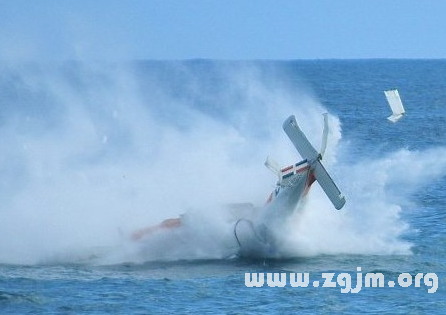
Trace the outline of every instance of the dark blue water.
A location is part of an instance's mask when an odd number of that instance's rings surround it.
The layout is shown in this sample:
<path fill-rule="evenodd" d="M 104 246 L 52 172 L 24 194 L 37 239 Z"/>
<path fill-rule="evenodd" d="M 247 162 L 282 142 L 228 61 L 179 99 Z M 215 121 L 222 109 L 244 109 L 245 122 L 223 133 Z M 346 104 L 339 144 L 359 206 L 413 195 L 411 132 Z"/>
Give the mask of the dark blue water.
<path fill-rule="evenodd" d="M 269 313 L 348 314 L 366 313 L 417 314 L 422 313 L 443 314 L 446 307 L 446 153 L 446 61 L 437 60 L 405 60 L 226 62 L 198 60 L 185 62 L 139 62 L 127 64 L 33 64 L 0 66 L 0 195 L 3 201 L 0 210 L 0 314 L 142 314 L 191 313 L 241 314 Z M 296 227 L 297 247 L 282 259 L 250 260 L 227 255 L 221 236 L 203 228 L 200 219 L 196 219 L 197 234 L 190 233 L 172 241 L 161 239 L 158 247 L 148 247 L 136 253 L 112 237 L 139 227 L 175 215 L 175 207 L 194 205 L 198 200 L 255 199 L 251 202 L 259 203 L 271 178 L 261 174 L 263 159 L 281 139 L 280 121 L 293 113 L 309 132 L 313 121 L 320 119 L 313 111 L 326 110 L 339 119 L 342 136 L 336 145 L 337 157 L 330 167 L 348 202 L 341 216 L 333 217 L 321 194 L 310 205 L 328 209 L 329 217 L 324 213 L 304 218 L 307 227 Z M 311 281 L 320 280 L 321 287 L 294 288 L 290 286 L 251 288 L 245 287 L 245 273 L 309 272 Z M 349 273 L 355 286 L 359 266 L 362 272 L 382 272 L 387 279 L 384 288 L 362 288 L 358 294 L 341 293 L 341 286 L 322 287 L 322 273 Z M 428 293 L 429 286 L 388 287 L 387 280 L 397 281 L 399 273 L 436 273 L 439 287 L 435 293 Z M 385 118 L 391 114 L 382 91 L 393 88 L 399 89 L 407 113 L 399 123 L 392 124 Z M 168 203 L 147 214 L 149 207 L 162 203 L 156 196 Z M 91 250 L 90 246 L 107 248 L 106 252 Z"/>

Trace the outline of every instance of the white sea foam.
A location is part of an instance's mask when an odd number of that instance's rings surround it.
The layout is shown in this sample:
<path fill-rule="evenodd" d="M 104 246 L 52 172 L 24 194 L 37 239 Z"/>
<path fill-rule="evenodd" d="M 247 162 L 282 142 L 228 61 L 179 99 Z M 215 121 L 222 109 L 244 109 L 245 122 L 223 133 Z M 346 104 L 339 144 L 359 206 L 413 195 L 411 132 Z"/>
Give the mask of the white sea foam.
<path fill-rule="evenodd" d="M 85 65 L 77 65 L 71 74 L 59 69 L 39 69 L 15 68 L 4 79 L 27 97 L 5 100 L 16 103 L 4 113 L 0 133 L 0 182 L 2 202 L 0 210 L 0 263 L 30 263 L 92 260 L 111 263 L 168 259 L 220 258 L 229 256 L 237 250 L 231 227 L 226 221 L 219 204 L 248 201 L 261 206 L 275 184 L 275 177 L 262 165 L 266 156 L 271 155 L 283 165 L 300 159 L 281 128 L 282 122 L 289 114 L 295 114 L 300 125 L 314 145 L 319 147 L 322 132 L 324 107 L 306 89 L 292 90 L 279 84 L 271 86 L 264 81 L 257 68 L 250 65 L 227 69 L 222 65 L 218 67 L 218 77 L 226 86 L 215 91 L 204 84 L 197 73 L 180 64 L 172 65 L 170 71 L 177 71 L 190 80 L 182 85 L 185 95 L 178 95 L 177 86 L 161 84 L 155 75 L 143 81 L 132 72 L 120 67 Z M 335 152 L 341 138 L 340 119 L 330 114 L 332 128 L 324 162 L 347 197 L 346 209 L 336 212 L 316 183 L 310 193 L 304 213 L 291 219 L 282 249 L 285 256 L 346 253 L 409 253 L 410 244 L 401 240 L 401 235 L 408 228 L 399 215 L 408 192 L 397 190 L 399 184 L 415 188 L 427 178 L 445 174 L 445 165 L 438 159 L 431 159 L 432 152 L 399 151 L 384 155 L 380 160 L 368 161 L 366 157 L 352 165 L 343 164 Z M 140 245 L 130 241 L 129 236 L 135 230 L 185 212 L 189 213 L 187 229 L 178 230 L 173 233 L 161 232 Z M 423 161 L 407 171 L 414 158 Z M 446 157 L 444 150 L 439 150 L 434 153 Z"/>
<path fill-rule="evenodd" d="M 337 176 L 340 180 L 340 185 L 347 196 L 348 203 L 340 212 L 333 211 L 330 204 L 317 184 L 313 188 L 308 199 L 306 208 L 303 214 L 291 221 L 288 227 L 289 232 L 284 250 L 289 254 L 299 253 L 305 255 L 346 253 L 351 254 L 408 254 L 412 245 L 401 237 L 409 230 L 408 224 L 401 218 L 403 207 L 410 205 L 411 195 L 416 189 L 421 189 L 436 177 L 443 176 L 446 172 L 446 149 L 434 149 L 421 152 L 412 152 L 404 149 L 385 154 L 381 158 L 372 161 L 365 158 L 351 165 L 343 165 L 339 163 L 331 166 L 337 169 Z"/>

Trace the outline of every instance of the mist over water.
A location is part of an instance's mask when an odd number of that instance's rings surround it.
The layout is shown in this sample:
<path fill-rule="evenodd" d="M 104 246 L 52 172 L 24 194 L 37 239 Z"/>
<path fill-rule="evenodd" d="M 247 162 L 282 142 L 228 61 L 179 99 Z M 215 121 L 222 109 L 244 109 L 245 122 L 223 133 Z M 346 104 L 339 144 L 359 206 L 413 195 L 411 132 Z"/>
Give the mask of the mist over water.
<path fill-rule="evenodd" d="M 294 113 L 299 124 L 316 148 L 320 145 L 323 126 L 322 113 L 328 111 L 303 84 L 292 85 L 278 72 L 267 75 L 261 66 L 249 63 L 197 62 L 160 62 L 156 63 L 114 64 L 8 65 L 0 66 L 0 223 L 0 263 L 17 263 L 22 264 L 89 261 L 112 263 L 135 261 L 231 257 L 238 249 L 221 204 L 247 201 L 261 207 L 275 184 L 276 178 L 262 164 L 269 154 L 283 166 L 301 160 L 281 128 L 283 120 Z M 441 148 L 418 152 L 396 148 L 394 152 L 384 152 L 379 159 L 347 162 L 348 147 L 343 145 L 340 120 L 330 112 L 331 129 L 324 164 L 346 196 L 347 204 L 343 210 L 336 212 L 316 182 L 311 191 L 302 214 L 291 218 L 284 234 L 283 256 L 348 253 L 355 254 L 410 253 L 410 244 L 401 238 L 410 227 L 400 217 L 412 194 L 421 185 L 446 173 L 446 150 Z M 130 241 L 132 231 L 189 212 L 187 228 L 171 233 L 164 231 L 140 244 Z"/>

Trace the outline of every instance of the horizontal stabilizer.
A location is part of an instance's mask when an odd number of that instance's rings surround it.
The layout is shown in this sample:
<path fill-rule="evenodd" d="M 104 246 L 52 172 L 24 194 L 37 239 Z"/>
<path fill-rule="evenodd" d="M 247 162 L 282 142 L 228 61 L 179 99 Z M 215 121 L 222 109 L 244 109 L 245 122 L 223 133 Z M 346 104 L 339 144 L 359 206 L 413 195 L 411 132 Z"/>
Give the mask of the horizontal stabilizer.
<path fill-rule="evenodd" d="M 279 165 L 276 161 L 272 159 L 268 156 L 264 164 L 269 169 L 280 178 L 281 176 L 281 169 Z"/>
<path fill-rule="evenodd" d="M 320 161 L 316 161 L 314 165 L 314 175 L 316 179 L 334 206 L 337 210 L 341 209 L 344 205 L 346 201 L 344 197 Z"/>

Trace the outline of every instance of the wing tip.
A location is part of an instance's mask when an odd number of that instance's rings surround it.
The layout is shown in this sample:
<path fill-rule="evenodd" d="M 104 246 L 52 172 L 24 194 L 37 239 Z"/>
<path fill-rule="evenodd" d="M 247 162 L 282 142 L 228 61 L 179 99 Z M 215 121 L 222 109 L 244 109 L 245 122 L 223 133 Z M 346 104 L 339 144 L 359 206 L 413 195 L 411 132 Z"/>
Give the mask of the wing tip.
<path fill-rule="evenodd" d="M 290 124 L 292 127 L 296 127 L 297 126 L 297 122 L 295 116 L 296 115 L 291 115 L 284 121 L 283 126 L 284 131 Z"/>
<path fill-rule="evenodd" d="M 339 197 L 339 202 L 335 204 L 334 205 L 336 210 L 341 210 L 344 206 L 346 202 L 345 196 L 341 195 Z"/>

